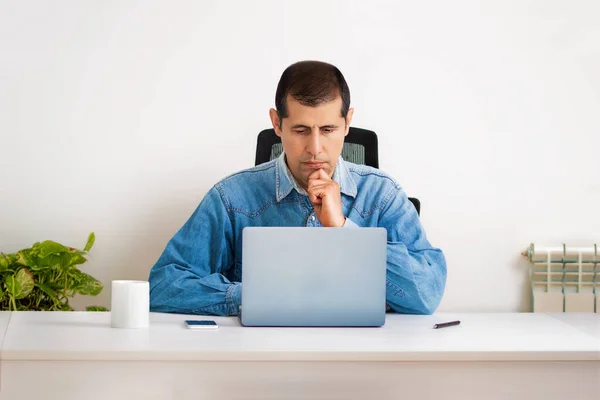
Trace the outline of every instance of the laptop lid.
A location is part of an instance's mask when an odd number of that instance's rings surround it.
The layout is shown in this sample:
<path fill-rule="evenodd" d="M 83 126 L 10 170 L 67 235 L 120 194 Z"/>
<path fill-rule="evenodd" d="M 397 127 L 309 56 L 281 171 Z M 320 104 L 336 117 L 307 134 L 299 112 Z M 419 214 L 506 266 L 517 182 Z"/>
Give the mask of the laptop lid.
<path fill-rule="evenodd" d="M 386 258 L 387 233 L 384 228 L 317 228 L 295 227 L 246 227 L 242 234 L 242 308 L 241 323 L 246 326 L 382 326 L 385 321 Z"/>

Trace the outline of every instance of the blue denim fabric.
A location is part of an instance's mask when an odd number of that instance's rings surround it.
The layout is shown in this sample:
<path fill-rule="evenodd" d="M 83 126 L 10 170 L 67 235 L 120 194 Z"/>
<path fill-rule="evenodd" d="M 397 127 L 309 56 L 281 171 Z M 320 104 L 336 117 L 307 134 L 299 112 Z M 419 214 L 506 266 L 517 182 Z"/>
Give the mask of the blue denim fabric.
<path fill-rule="evenodd" d="M 241 304 L 242 250 L 242 229 L 248 226 L 294 226 L 321 227 L 308 196 L 299 193 L 298 186 L 288 169 L 283 154 L 279 158 L 225 178 L 210 189 L 190 218 L 168 243 L 163 253 L 149 274 L 151 311 L 178 313 L 220 315 L 237 315 Z M 381 171 L 370 167 L 346 162 L 340 157 L 332 178 L 340 184 L 343 213 L 347 218 L 344 228 L 365 227 L 383 227 L 388 230 L 386 302 L 390 308 L 401 313 L 430 314 L 437 308 L 443 295 L 446 279 L 446 260 L 441 250 L 433 247 L 428 241 L 415 209 L 398 183 Z"/>

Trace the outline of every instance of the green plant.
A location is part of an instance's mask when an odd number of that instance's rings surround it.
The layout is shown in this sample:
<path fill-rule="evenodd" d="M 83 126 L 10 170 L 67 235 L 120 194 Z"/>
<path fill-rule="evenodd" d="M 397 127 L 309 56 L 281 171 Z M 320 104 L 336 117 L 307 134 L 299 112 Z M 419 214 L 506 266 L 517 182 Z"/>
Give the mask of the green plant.
<path fill-rule="evenodd" d="M 95 234 L 91 233 L 83 250 L 72 248 L 53 241 L 36 242 L 32 247 L 24 249 L 12 254 L 0 253 L 0 310 L 38 310 L 69 311 L 74 309 L 69 305 L 69 299 L 76 294 L 97 296 L 103 288 L 102 284 L 93 277 L 79 270 L 76 266 L 87 262 L 86 256 L 95 242 Z M 87 307 L 87 311 L 107 311 L 104 307 L 91 306 Z"/>

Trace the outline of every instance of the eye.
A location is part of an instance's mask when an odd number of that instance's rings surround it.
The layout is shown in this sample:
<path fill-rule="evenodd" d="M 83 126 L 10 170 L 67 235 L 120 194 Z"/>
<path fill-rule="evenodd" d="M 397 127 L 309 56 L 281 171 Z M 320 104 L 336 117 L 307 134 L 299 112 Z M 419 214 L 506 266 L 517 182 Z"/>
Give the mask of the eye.
<path fill-rule="evenodd" d="M 307 130 L 303 129 L 297 129 L 293 131 L 298 134 L 303 135 L 307 133 Z"/>

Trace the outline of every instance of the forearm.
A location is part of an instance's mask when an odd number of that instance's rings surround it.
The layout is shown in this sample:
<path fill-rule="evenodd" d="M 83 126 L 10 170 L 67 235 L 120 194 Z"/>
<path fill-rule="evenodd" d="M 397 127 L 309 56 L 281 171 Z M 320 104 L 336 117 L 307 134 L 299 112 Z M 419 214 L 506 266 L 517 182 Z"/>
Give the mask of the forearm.
<path fill-rule="evenodd" d="M 439 249 L 431 248 L 413 252 L 409 252 L 404 244 L 400 242 L 388 242 L 387 249 L 386 296 L 386 303 L 396 312 L 415 314 L 431 314 L 438 307 L 444 291 L 446 276 L 446 263 L 444 255 Z M 351 228 L 356 228 L 359 226 L 347 218 L 344 227 Z"/>
<path fill-rule="evenodd" d="M 222 315 L 238 315 L 241 301 L 241 284 L 229 281 L 225 276 L 234 263 L 232 245 L 232 230 L 229 217 L 217 190 L 212 188 L 191 217 L 169 242 L 161 256 L 152 269 L 149 276 L 150 286 L 150 306 L 152 311 L 178 313 Z"/>
<path fill-rule="evenodd" d="M 445 257 L 441 250 L 432 246 L 427 238 L 416 210 L 402 189 L 394 188 L 390 194 L 390 202 L 380 217 L 379 226 L 385 227 L 388 231 L 387 252 L 386 299 L 389 306 L 396 312 L 416 314 L 431 314 L 436 310 L 441 301 L 445 288 L 447 267 Z"/>
<path fill-rule="evenodd" d="M 446 278 L 446 263 L 445 258 L 441 250 L 433 248 L 410 252 L 403 243 L 395 242 L 388 242 L 387 251 L 386 298 L 388 304 L 395 312 L 414 314 L 432 314 L 438 306 L 443 296 Z"/>
<path fill-rule="evenodd" d="M 223 275 L 215 273 L 201 278 L 175 264 L 170 264 L 152 270 L 150 276 L 150 305 L 151 311 L 160 312 L 191 314 L 218 315 L 238 315 L 241 302 L 241 284 L 229 281 Z"/>

